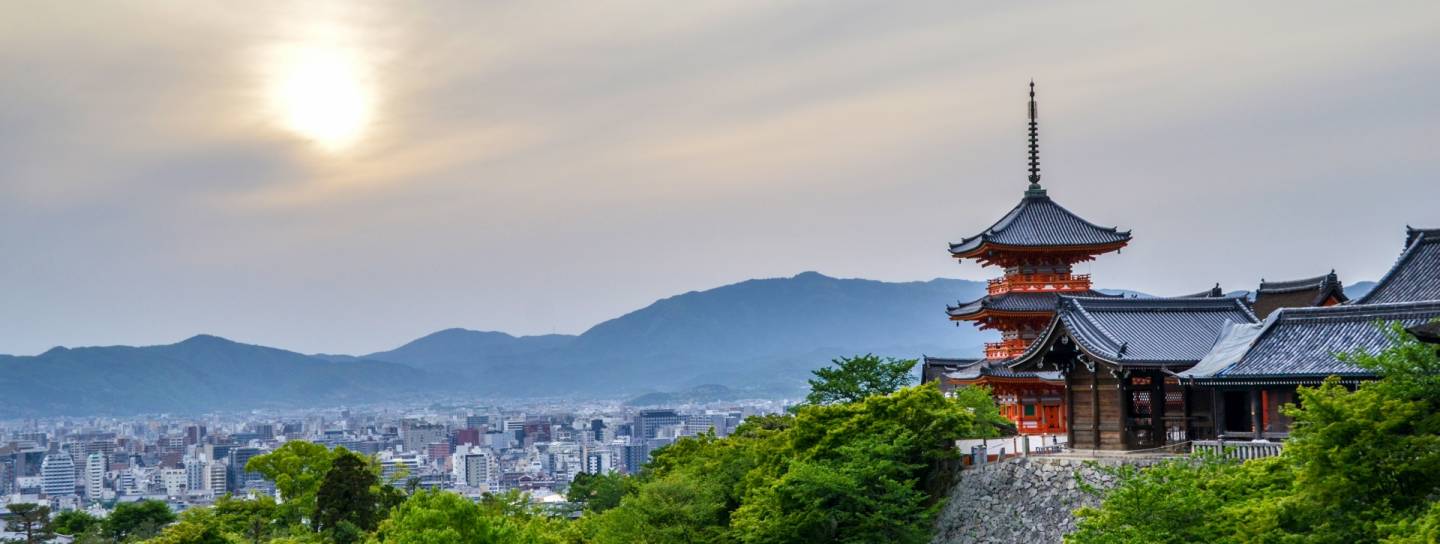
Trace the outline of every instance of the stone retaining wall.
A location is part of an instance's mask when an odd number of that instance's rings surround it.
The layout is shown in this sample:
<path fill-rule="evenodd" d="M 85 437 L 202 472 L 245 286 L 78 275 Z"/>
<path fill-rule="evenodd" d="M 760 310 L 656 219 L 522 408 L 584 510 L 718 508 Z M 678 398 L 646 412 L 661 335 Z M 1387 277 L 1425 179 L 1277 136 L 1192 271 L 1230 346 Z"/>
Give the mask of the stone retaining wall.
<path fill-rule="evenodd" d="M 1064 535 L 1074 530 L 1076 521 L 1072 513 L 1077 507 L 1098 505 L 1100 499 L 1082 491 L 1076 479 L 1077 474 L 1085 482 L 1102 490 L 1114 485 L 1114 479 L 1086 461 L 1106 465 L 1129 464 L 1142 466 L 1155 463 L 1156 459 L 1099 458 L 1090 460 L 1068 457 L 1033 456 L 1017 458 L 964 470 L 950 493 L 945 507 L 937 518 L 935 544 L 1009 543 L 1060 544 Z"/>

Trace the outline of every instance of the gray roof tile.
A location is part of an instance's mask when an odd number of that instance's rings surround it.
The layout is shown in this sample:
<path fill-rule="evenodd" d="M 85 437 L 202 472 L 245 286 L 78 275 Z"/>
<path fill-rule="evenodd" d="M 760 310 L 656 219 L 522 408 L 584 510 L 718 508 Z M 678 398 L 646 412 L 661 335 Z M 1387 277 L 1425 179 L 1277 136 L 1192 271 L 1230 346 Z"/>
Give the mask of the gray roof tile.
<path fill-rule="evenodd" d="M 1368 304 L 1436 300 L 1440 300 L 1440 229 L 1415 229 L 1407 227 L 1406 247 L 1395 264 L 1370 292 L 1353 302 L 1357 304 Z"/>
<path fill-rule="evenodd" d="M 1317 379 L 1332 375 L 1358 377 L 1369 377 L 1371 373 L 1341 361 L 1336 355 L 1360 349 L 1374 354 L 1390 344 L 1380 324 L 1384 322 L 1399 322 L 1409 327 L 1440 318 L 1440 300 L 1418 302 L 1354 305 L 1306 308 L 1283 308 L 1272 314 L 1244 354 L 1228 366 L 1191 377 L 1218 381 L 1243 379 L 1308 377 Z"/>
<path fill-rule="evenodd" d="M 1008 213 L 982 233 L 964 239 L 960 242 L 949 244 L 952 254 L 962 255 L 974 251 L 987 243 L 1006 246 L 1023 247 L 1087 246 L 1128 242 L 1132 236 L 1129 231 L 1119 231 L 1114 227 L 1102 227 L 1086 221 L 1053 201 L 1042 192 L 1038 193 L 1029 193 Z"/>
<path fill-rule="evenodd" d="M 1057 317 L 1066 330 L 1086 352 L 1097 358 L 1116 364 L 1150 366 L 1192 366 L 1209 351 L 1227 323 L 1253 323 L 1258 321 L 1243 299 L 1237 297 L 1199 298 L 1100 298 L 1062 297 Z"/>

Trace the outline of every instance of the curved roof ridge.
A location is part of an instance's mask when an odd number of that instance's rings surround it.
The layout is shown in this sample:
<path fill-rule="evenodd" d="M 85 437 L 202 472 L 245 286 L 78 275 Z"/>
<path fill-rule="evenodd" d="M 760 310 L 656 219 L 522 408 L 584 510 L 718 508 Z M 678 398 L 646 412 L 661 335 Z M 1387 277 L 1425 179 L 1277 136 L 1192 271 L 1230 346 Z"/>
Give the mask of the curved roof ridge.
<path fill-rule="evenodd" d="M 1440 310 L 1440 300 L 1423 300 L 1421 301 L 1410 301 L 1364 304 L 1353 304 L 1317 307 L 1293 307 L 1277 309 L 1272 317 L 1284 320 L 1290 320 L 1328 318 L 1362 319 L 1377 315 L 1387 315 L 1409 311 L 1423 312 L 1429 310 Z"/>
<path fill-rule="evenodd" d="M 1072 297 L 1062 296 L 1060 302 L 1062 307 L 1067 306 L 1075 308 L 1085 319 L 1090 327 L 1094 329 L 1101 334 L 1103 338 L 1111 342 L 1114 349 L 1119 349 L 1125 342 L 1117 338 L 1095 319 L 1079 300 L 1087 298 L 1094 299 L 1094 297 Z M 1060 315 L 1066 315 L 1062 308 Z M 1067 319 L 1067 325 L 1074 326 Z"/>
<path fill-rule="evenodd" d="M 1431 243 L 1440 243 L 1440 228 L 1415 228 L 1406 226 L 1406 244 L 1404 249 L 1390 269 L 1379 279 L 1371 290 L 1361 297 L 1350 302 L 1356 305 L 1369 304 L 1371 300 L 1383 293 L 1397 276 L 1402 273 L 1408 261 L 1418 254 L 1421 247 Z"/>
<path fill-rule="evenodd" d="M 1291 280 L 1269 281 L 1262 279 L 1256 293 L 1275 293 L 1290 292 L 1323 287 L 1332 282 L 1338 282 L 1338 277 L 1332 269 L 1330 273 L 1314 277 Z"/>

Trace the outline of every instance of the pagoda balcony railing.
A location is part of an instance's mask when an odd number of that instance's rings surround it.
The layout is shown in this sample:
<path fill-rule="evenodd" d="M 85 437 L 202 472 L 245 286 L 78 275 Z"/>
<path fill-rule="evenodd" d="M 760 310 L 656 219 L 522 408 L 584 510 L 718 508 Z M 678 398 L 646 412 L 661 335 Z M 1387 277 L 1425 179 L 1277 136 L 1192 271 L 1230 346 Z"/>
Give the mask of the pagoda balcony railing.
<path fill-rule="evenodd" d="M 1013 292 L 1064 292 L 1089 290 L 1091 286 L 1090 274 L 1016 274 L 988 280 L 988 294 L 997 295 Z"/>
<path fill-rule="evenodd" d="M 985 349 L 986 357 L 992 359 L 1005 359 L 1018 356 L 1024 353 L 1028 347 L 1029 342 L 1022 339 L 1013 339 L 1000 342 L 985 343 Z"/>

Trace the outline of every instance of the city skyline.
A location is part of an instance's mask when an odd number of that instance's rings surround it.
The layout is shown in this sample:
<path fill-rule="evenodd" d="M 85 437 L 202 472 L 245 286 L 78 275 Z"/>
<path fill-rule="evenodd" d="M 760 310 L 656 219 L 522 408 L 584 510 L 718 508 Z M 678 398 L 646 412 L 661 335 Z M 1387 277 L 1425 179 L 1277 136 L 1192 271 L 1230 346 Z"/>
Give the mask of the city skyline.
<path fill-rule="evenodd" d="M 1042 171 L 1049 192 L 1085 218 L 1135 233 L 1127 251 L 1092 264 L 1101 286 L 1175 295 L 1219 282 L 1229 291 L 1336 270 L 1347 283 L 1378 279 L 1394 260 L 1405 225 L 1436 227 L 1433 148 L 1440 109 L 1430 98 L 1440 81 L 1440 8 L 1427 4 L 1374 6 L 1305 4 L 1246 6 L 1245 18 L 1220 5 L 1173 10 L 1145 3 L 1003 7 L 939 2 L 907 5 L 824 4 L 805 7 L 726 4 L 480 7 L 458 4 L 422 13 L 316 4 L 300 12 L 279 3 L 243 10 L 224 7 L 10 5 L 0 20 L 0 68 L 25 74 L 0 92 L 0 277 L 9 287 L 0 310 L 0 353 L 34 354 L 56 345 L 164 344 L 204 332 L 304 352 L 368 353 L 452 326 L 526 334 L 571 333 L 677 293 L 804 271 L 890 281 L 989 277 L 988 272 L 951 260 L 944 246 L 987 226 L 1025 191 L 1025 84 L 1037 80 Z"/>

